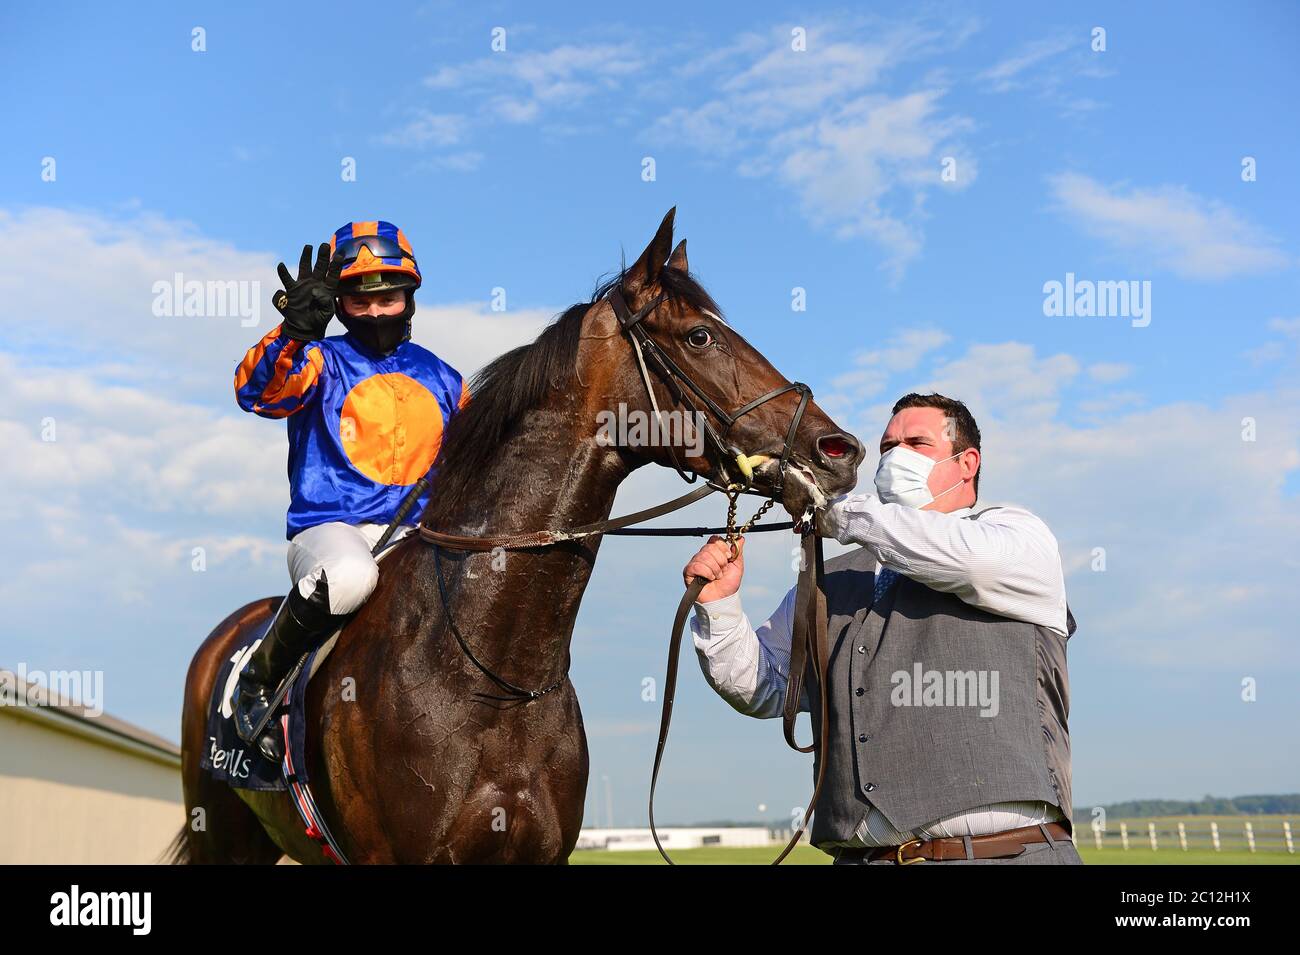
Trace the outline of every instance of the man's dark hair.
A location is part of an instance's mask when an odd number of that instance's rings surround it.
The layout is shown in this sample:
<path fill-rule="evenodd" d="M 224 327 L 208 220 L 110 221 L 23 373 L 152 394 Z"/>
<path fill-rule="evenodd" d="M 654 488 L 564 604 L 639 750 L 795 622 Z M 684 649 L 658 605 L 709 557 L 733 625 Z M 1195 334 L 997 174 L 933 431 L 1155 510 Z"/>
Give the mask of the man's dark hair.
<path fill-rule="evenodd" d="M 891 416 L 906 408 L 923 407 L 941 409 L 955 430 L 952 435 L 953 451 L 956 455 L 970 448 L 980 450 L 980 431 L 968 408 L 963 402 L 935 393 L 924 395 L 916 393 L 909 393 L 897 401 L 893 407 Z M 977 497 L 983 459 L 974 477 L 973 488 Z"/>

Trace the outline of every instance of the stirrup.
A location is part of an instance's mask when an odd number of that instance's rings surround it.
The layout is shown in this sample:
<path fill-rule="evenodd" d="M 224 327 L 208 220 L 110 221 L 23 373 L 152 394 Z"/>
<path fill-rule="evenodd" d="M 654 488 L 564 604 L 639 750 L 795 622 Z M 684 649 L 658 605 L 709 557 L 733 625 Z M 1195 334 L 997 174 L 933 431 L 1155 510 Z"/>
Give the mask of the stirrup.
<path fill-rule="evenodd" d="M 238 738 L 248 745 L 254 741 L 259 724 L 265 720 L 265 715 L 272 703 L 273 690 L 268 692 L 266 687 L 258 685 L 256 694 L 243 686 L 237 687 L 233 702 L 233 724 Z"/>
<path fill-rule="evenodd" d="M 265 688 L 259 687 L 263 692 L 260 697 L 242 690 L 235 696 L 233 722 L 237 737 L 247 745 L 254 746 L 267 758 L 278 764 L 282 761 L 284 753 L 283 735 L 273 710 L 278 710 L 275 693 L 266 693 Z M 245 735 L 245 717 L 251 730 Z M 254 711 L 259 714 L 254 718 Z"/>
<path fill-rule="evenodd" d="M 279 765 L 283 762 L 285 745 L 281 728 L 277 720 L 273 720 L 267 723 L 266 729 L 257 740 L 257 747 L 263 756 Z"/>

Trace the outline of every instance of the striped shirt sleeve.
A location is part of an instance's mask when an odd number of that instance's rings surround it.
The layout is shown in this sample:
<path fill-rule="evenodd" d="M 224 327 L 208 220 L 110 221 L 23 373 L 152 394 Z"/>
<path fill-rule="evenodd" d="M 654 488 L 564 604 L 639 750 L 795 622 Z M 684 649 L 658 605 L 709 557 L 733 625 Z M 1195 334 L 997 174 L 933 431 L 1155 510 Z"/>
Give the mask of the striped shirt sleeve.
<path fill-rule="evenodd" d="M 316 396 L 324 365 L 322 351 L 316 343 L 299 341 L 280 336 L 281 327 L 277 326 L 249 350 L 234 373 L 235 398 L 242 409 L 269 418 L 284 418 L 306 407 Z"/>

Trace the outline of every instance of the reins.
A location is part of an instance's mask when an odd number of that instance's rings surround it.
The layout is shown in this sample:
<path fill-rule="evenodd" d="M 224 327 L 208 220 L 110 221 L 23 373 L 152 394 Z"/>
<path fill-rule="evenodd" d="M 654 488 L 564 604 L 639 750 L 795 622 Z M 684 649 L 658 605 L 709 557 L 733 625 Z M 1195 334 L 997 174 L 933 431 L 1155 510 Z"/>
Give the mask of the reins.
<path fill-rule="evenodd" d="M 789 746 L 800 752 L 814 752 L 817 766 L 814 791 L 798 828 L 772 865 L 779 865 L 800 841 L 819 798 L 825 773 L 828 730 L 826 681 L 827 667 L 827 640 L 822 539 L 806 525 L 801 535 L 801 570 L 798 579 L 790 659 L 783 716 L 783 731 Z M 670 727 L 679 665 L 681 641 L 690 609 L 709 581 L 696 575 L 691 581 L 678 606 L 671 633 L 659 735 L 652 775 L 649 802 L 650 829 L 657 848 L 668 864 L 675 864 L 662 845 L 654 818 L 654 799 L 664 751 Z M 820 734 L 808 747 L 800 747 L 794 740 L 794 723 L 797 716 L 804 667 L 810 660 L 816 675 L 820 705 Z"/>

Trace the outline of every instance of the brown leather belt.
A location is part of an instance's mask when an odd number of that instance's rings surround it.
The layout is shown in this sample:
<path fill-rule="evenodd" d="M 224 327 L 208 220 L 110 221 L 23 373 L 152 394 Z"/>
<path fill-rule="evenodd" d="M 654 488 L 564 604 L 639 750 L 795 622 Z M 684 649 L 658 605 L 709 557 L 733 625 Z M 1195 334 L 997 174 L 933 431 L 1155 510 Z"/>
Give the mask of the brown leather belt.
<path fill-rule="evenodd" d="M 927 861 L 967 860 L 966 843 L 968 838 L 974 859 L 1014 857 L 1022 853 L 1027 845 L 1045 842 L 1072 841 L 1068 831 L 1059 823 L 1054 822 L 1041 825 L 1035 825 L 984 835 L 970 837 L 946 837 L 927 840 L 915 839 L 898 846 L 840 849 L 835 858 L 864 858 L 869 862 L 887 859 L 903 865 Z"/>

